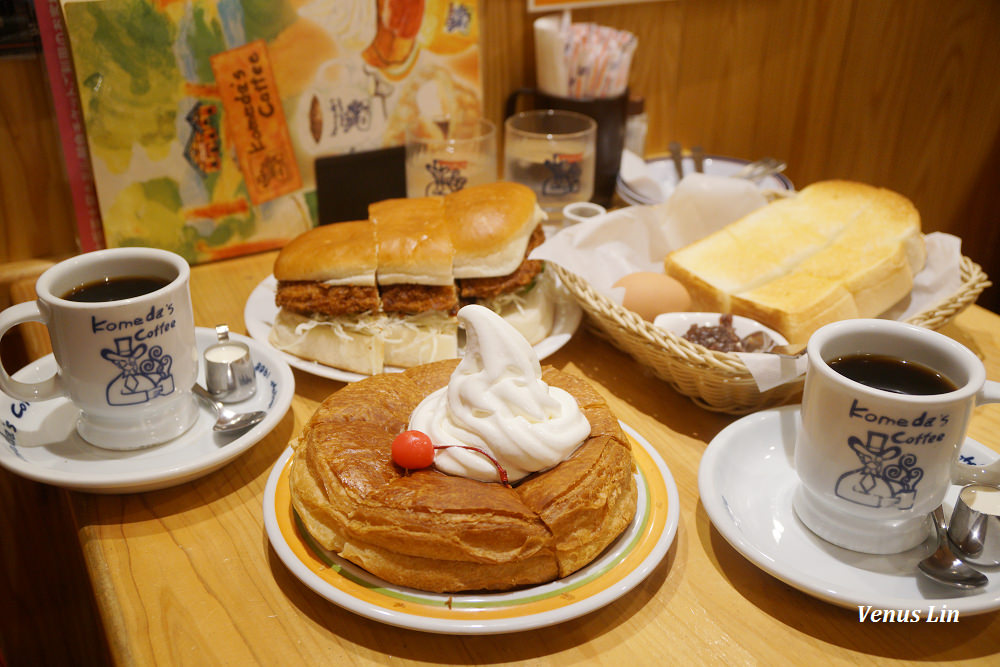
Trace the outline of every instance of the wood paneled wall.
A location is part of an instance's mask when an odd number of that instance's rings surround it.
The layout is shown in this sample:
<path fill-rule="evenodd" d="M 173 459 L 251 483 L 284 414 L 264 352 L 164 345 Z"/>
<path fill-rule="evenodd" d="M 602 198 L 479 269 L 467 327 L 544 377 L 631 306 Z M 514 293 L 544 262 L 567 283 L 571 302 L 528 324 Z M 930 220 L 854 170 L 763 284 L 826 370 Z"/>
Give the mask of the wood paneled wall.
<path fill-rule="evenodd" d="M 789 177 L 799 186 L 827 178 L 850 178 L 888 187 L 909 196 L 922 213 L 925 229 L 951 232 L 964 238 L 964 251 L 1000 281 L 1000 84 L 1000 3 L 989 0 L 670 0 L 573 11 L 575 21 L 592 21 L 632 31 L 640 38 L 630 83 L 633 92 L 646 98 L 650 121 L 648 152 L 663 152 L 670 140 L 702 145 L 709 152 L 750 158 L 771 155 L 787 159 Z M 0 60 L 0 261 L 75 253 L 74 223 L 42 60 Z M 505 96 L 514 88 L 535 83 L 532 22 L 525 0 L 481 0 L 486 114 L 500 123 Z M 1000 288 L 990 288 L 979 303 L 998 311 Z"/>

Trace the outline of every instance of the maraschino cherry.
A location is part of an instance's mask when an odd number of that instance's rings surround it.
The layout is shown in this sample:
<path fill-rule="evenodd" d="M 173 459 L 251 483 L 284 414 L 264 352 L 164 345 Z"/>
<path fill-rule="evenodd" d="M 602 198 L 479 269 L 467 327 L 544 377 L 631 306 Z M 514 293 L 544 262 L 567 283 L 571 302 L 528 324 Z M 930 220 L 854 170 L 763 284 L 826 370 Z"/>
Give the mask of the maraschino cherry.
<path fill-rule="evenodd" d="M 509 487 L 508 477 L 506 471 L 498 461 L 488 453 L 477 447 L 462 445 L 433 445 L 429 436 L 419 430 L 407 430 L 396 436 L 391 444 L 391 456 L 394 463 L 407 470 L 416 470 L 429 467 L 434 464 L 434 450 L 458 447 L 478 452 L 490 460 L 496 468 L 502 484 Z"/>

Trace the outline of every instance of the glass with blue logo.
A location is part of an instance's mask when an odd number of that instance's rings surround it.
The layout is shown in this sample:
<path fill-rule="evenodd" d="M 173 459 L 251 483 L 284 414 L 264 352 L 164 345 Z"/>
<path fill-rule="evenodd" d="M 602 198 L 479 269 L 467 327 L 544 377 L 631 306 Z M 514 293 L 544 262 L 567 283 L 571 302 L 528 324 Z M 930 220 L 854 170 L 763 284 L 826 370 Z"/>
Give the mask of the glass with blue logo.
<path fill-rule="evenodd" d="M 571 203 L 591 200 L 594 191 L 596 123 L 591 117 L 572 111 L 545 109 L 519 112 L 505 120 L 504 159 L 504 180 L 522 183 L 535 191 L 540 206 L 552 217 L 559 217 L 564 206 Z"/>
<path fill-rule="evenodd" d="M 422 117 L 407 128 L 405 151 L 406 155 L 405 172 L 408 198 L 449 194 L 469 186 L 496 182 L 497 178 L 496 128 L 493 123 L 483 118 L 454 118 L 443 116 L 427 118 Z"/>

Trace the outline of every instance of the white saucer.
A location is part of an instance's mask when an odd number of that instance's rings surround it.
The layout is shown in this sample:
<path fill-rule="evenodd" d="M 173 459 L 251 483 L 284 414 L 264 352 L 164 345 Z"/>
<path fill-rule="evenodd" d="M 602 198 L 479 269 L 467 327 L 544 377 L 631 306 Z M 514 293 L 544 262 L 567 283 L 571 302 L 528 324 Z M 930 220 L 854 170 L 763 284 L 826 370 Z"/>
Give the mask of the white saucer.
<path fill-rule="evenodd" d="M 265 489 L 263 508 L 266 533 L 278 557 L 303 584 L 331 602 L 360 615 L 390 625 L 443 634 L 480 635 L 513 632 L 549 626 L 578 617 L 610 604 L 640 584 L 664 558 L 676 535 L 679 519 L 679 493 L 670 471 L 653 446 L 628 425 L 621 426 L 632 439 L 638 492 L 636 517 L 622 535 L 589 565 L 562 579 L 509 592 L 436 594 L 389 584 L 319 546 L 303 529 L 290 503 L 288 471 L 292 450 L 288 449 L 274 465 Z"/>
<path fill-rule="evenodd" d="M 115 451 L 98 448 L 84 441 L 74 429 L 79 411 L 66 397 L 27 403 L 0 394 L 0 465 L 16 474 L 37 481 L 77 490 L 102 493 L 131 493 L 168 487 L 195 479 L 221 467 L 247 450 L 267 435 L 285 415 L 294 394 L 294 375 L 277 353 L 240 334 L 230 333 L 231 339 L 247 343 L 256 368 L 257 390 L 253 397 L 227 406 L 237 411 L 267 410 L 268 416 L 260 423 L 243 433 L 223 434 L 213 432 L 214 412 L 200 400 L 198 421 L 184 434 L 163 444 L 139 450 Z M 52 375 L 56 369 L 54 357 L 49 355 L 19 370 L 13 377 L 22 381 L 36 382 Z M 195 339 L 200 353 L 217 340 L 214 329 L 197 327 Z M 199 368 L 199 382 L 204 383 L 204 370 Z"/>
<path fill-rule="evenodd" d="M 851 609 L 871 605 L 873 609 L 915 610 L 925 616 L 933 606 L 936 614 L 946 607 L 964 616 L 1000 609 L 1000 569 L 988 570 L 989 584 L 984 588 L 964 593 L 918 575 L 917 562 L 931 553 L 936 543 L 931 539 L 905 553 L 885 556 L 867 555 L 839 548 L 816 537 L 795 517 L 790 500 L 799 481 L 791 464 L 799 407 L 795 405 L 766 410 L 743 417 L 722 430 L 709 444 L 699 466 L 699 496 L 713 525 L 734 548 L 758 567 L 801 591 L 828 602 Z M 961 448 L 964 462 L 982 465 L 997 458 L 997 453 L 969 438 Z M 950 516 L 959 488 L 953 485 L 944 501 L 946 516 Z"/>
<path fill-rule="evenodd" d="M 344 382 L 355 382 L 369 376 L 328 366 L 289 354 L 272 347 L 268 339 L 278 309 L 275 303 L 277 281 L 272 274 L 262 281 L 251 293 L 245 305 L 244 316 L 245 325 L 249 334 L 261 344 L 273 350 L 291 366 L 314 375 Z M 533 346 L 539 360 L 546 358 L 567 344 L 582 320 L 582 311 L 574 299 L 560 289 L 558 293 L 560 297 L 556 304 L 555 322 L 552 330 L 548 336 Z M 398 372 L 405 369 L 387 366 L 384 372 Z M 460 347 L 459 356 L 463 353 Z"/>

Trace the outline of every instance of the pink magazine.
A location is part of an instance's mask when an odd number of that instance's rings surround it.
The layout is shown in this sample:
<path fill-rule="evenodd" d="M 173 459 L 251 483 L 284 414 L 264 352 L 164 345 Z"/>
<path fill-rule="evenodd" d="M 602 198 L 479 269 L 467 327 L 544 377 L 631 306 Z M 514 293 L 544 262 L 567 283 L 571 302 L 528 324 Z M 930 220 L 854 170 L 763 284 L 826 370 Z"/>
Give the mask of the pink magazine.
<path fill-rule="evenodd" d="M 36 16 L 52 93 L 57 122 L 63 150 L 64 162 L 76 217 L 80 249 L 85 252 L 105 248 L 105 242 L 79 96 L 77 91 L 71 55 L 59 0 L 35 0 Z"/>

